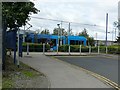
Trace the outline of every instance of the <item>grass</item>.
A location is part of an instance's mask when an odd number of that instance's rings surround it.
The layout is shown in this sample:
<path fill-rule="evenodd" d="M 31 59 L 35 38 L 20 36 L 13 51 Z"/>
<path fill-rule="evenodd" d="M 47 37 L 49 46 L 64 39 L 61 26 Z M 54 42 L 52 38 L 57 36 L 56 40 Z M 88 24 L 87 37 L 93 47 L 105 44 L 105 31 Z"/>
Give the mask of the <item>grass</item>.
<path fill-rule="evenodd" d="M 2 83 L 2 87 L 5 88 L 12 88 L 14 84 L 12 80 L 10 79 L 6 79 L 8 78 L 2 80 L 5 82 Z"/>
<path fill-rule="evenodd" d="M 31 78 L 36 76 L 36 74 L 32 72 L 28 71 L 25 71 L 25 70 L 21 72 L 27 77 L 31 77 Z"/>
<path fill-rule="evenodd" d="M 16 81 L 19 80 L 26 80 L 31 79 L 31 80 L 36 77 L 39 76 L 43 76 L 43 74 L 39 72 L 38 72 L 29 66 L 25 64 L 24 65 L 21 61 L 20 63 L 20 67 L 18 68 L 13 62 L 13 58 L 9 57 L 11 56 L 6 56 L 6 64 L 4 72 L 3 70 L 2 87 L 3 89 L 12 88 L 16 88 Z"/>

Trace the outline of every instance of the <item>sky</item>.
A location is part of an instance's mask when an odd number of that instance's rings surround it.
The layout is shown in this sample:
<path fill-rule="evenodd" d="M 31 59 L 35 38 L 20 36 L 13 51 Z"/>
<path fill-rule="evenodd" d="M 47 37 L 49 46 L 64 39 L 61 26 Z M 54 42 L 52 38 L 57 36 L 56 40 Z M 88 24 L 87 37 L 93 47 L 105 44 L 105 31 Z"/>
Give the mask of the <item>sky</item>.
<path fill-rule="evenodd" d="M 95 39 L 105 40 L 106 34 L 105 35 L 106 29 L 105 30 L 106 22 L 106 13 L 108 13 L 108 32 L 111 32 L 109 33 L 108 34 L 108 40 L 114 40 L 115 38 L 115 32 L 113 24 L 114 21 L 117 21 L 118 17 L 118 4 L 119 0 L 30 0 L 35 3 L 35 7 L 41 11 L 37 14 L 35 14 L 31 15 L 31 19 L 29 23 L 33 26 L 31 29 L 32 30 L 36 30 L 41 29 L 38 31 L 41 31 L 45 29 L 49 29 L 52 34 L 54 28 L 57 28 L 57 24 L 60 23 L 61 23 L 60 21 L 63 21 L 73 22 L 75 23 L 71 23 L 71 27 L 72 31 L 74 34 L 78 34 L 80 32 L 85 28 L 87 29 L 89 35 Z M 62 27 L 63 29 L 64 27 L 67 32 L 68 30 L 68 23 L 62 22 Z M 50 21 L 52 20 L 37 19 L 32 17 L 46 18 L 49 19 L 61 20 L 59 21 Z"/>

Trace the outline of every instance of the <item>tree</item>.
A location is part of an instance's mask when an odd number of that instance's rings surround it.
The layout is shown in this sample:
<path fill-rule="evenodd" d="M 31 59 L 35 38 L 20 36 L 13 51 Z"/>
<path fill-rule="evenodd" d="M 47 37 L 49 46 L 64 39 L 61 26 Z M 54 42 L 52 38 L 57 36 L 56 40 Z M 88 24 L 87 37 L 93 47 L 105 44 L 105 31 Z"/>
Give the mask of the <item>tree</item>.
<path fill-rule="evenodd" d="M 2 62 L 3 60 L 2 65 L 4 71 L 5 69 L 5 61 L 6 57 L 5 59 L 6 51 L 6 40 L 5 42 L 6 38 L 5 40 L 6 36 L 6 29 L 9 28 L 11 30 L 15 29 L 16 31 L 17 29 L 17 28 L 21 27 L 27 23 L 30 19 L 29 14 L 30 16 L 33 12 L 33 14 L 36 14 L 40 11 L 33 6 L 35 6 L 34 3 L 30 2 L 2 2 L 2 24 L 3 28 L 2 35 L 2 42 L 3 40 L 2 47 L 3 45 L 2 49 L 3 55 Z"/>
<path fill-rule="evenodd" d="M 81 32 L 80 32 L 78 36 L 83 36 L 87 38 L 87 45 L 95 46 L 94 45 L 94 38 L 89 36 L 88 32 L 87 34 L 87 29 L 83 28 L 85 29 Z"/>
<path fill-rule="evenodd" d="M 47 29 L 46 29 L 42 31 L 41 34 L 50 34 L 49 30 Z"/>
<path fill-rule="evenodd" d="M 58 35 L 58 31 L 60 36 L 61 34 L 66 36 L 67 34 L 67 33 L 64 28 L 60 29 L 62 28 L 54 28 L 53 33 L 53 35 Z"/>
<path fill-rule="evenodd" d="M 113 25 L 116 29 L 117 27 L 119 31 L 119 26 L 120 28 L 119 23 L 120 22 L 115 21 L 113 24 Z M 118 34 L 117 38 L 115 42 L 119 43 L 120 45 L 120 32 L 118 32 Z"/>
<path fill-rule="evenodd" d="M 93 37 L 89 37 L 87 38 L 88 44 L 89 45 L 94 46 L 94 38 Z"/>
<path fill-rule="evenodd" d="M 30 16 L 33 12 L 33 14 L 36 14 L 40 11 L 33 6 L 35 6 L 34 3 L 30 2 L 3 2 L 2 5 L 2 17 L 6 19 L 7 23 L 7 27 L 10 28 L 11 31 L 14 27 L 15 29 L 16 24 L 18 27 L 21 27 L 26 24 L 26 21 L 27 23 L 30 19 L 29 14 Z"/>
<path fill-rule="evenodd" d="M 88 32 L 87 34 L 87 29 L 85 27 L 84 30 L 80 33 L 77 35 L 82 36 L 83 36 L 87 38 L 89 37 Z"/>
<path fill-rule="evenodd" d="M 116 41 L 115 42 L 119 44 L 120 44 L 120 37 L 117 37 Z"/>

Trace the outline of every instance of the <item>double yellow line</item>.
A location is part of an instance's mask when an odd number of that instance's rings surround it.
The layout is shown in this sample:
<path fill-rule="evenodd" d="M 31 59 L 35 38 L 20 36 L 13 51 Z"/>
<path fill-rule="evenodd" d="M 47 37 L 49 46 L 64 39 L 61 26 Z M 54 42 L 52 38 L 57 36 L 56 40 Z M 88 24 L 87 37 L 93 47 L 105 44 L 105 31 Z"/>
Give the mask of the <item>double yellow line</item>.
<path fill-rule="evenodd" d="M 106 84 L 111 86 L 117 90 L 120 90 L 120 86 L 116 83 L 105 77 L 93 72 L 83 68 L 69 63 L 64 61 L 60 60 L 52 56 L 52 58 L 54 58 L 54 59 L 67 64 L 79 69 L 80 69 L 93 76 L 101 81 Z"/>

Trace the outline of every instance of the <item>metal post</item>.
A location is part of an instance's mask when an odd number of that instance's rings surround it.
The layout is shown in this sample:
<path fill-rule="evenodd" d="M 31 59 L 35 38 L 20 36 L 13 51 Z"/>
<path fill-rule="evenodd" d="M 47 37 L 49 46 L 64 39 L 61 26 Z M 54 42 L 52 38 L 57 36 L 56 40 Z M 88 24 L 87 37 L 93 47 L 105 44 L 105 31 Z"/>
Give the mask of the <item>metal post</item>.
<path fill-rule="evenodd" d="M 57 24 L 59 28 L 58 31 L 58 46 L 59 44 L 59 34 L 60 26 L 59 25 L 61 24 Z"/>
<path fill-rule="evenodd" d="M 57 43 L 57 55 L 58 53 L 58 49 L 59 45 Z"/>
<path fill-rule="evenodd" d="M 6 37 L 6 31 L 7 27 L 6 22 L 7 24 L 6 19 L 7 18 L 1 18 L 3 19 L 2 26 L 3 27 L 2 32 L 2 69 L 5 70 L 5 62 L 6 56 L 5 58 L 6 52 L 6 41 L 5 41 L 6 39 L 5 35 Z"/>
<path fill-rule="evenodd" d="M 99 55 L 100 48 L 98 45 L 98 53 Z"/>
<path fill-rule="evenodd" d="M 61 34 L 61 36 L 60 39 L 61 37 L 60 41 L 60 45 L 62 45 L 62 20 L 61 23 L 61 30 L 60 28 L 61 32 L 60 30 Z"/>
<path fill-rule="evenodd" d="M 113 43 L 113 30 L 112 32 L 112 45 Z"/>
<path fill-rule="evenodd" d="M 68 34 L 69 37 L 70 34 L 70 24 L 69 22 Z"/>
<path fill-rule="evenodd" d="M 43 43 L 43 54 L 45 54 L 45 43 Z"/>
<path fill-rule="evenodd" d="M 20 45 L 19 47 L 20 35 L 20 30 L 18 28 L 18 48 L 17 46 L 18 50 L 18 54 L 17 65 L 19 68 L 19 59 L 20 51 L 19 49 Z"/>
<path fill-rule="evenodd" d="M 80 46 L 80 55 L 81 53 L 81 44 Z"/>
<path fill-rule="evenodd" d="M 89 46 L 89 54 L 91 54 L 91 46 Z"/>
<path fill-rule="evenodd" d="M 108 51 L 107 46 L 106 45 L 106 55 Z"/>
<path fill-rule="evenodd" d="M 70 44 L 69 46 L 69 56 L 70 54 Z"/>
<path fill-rule="evenodd" d="M 116 39 L 116 27 L 115 29 L 115 41 Z"/>
<path fill-rule="evenodd" d="M 95 47 L 98 45 L 97 40 L 97 32 L 96 34 L 96 43 Z"/>
<path fill-rule="evenodd" d="M 25 26 L 24 24 L 24 29 L 23 38 L 23 42 L 25 42 Z"/>
<path fill-rule="evenodd" d="M 29 43 L 27 43 L 27 55 L 29 55 Z"/>
<path fill-rule="evenodd" d="M 106 15 L 106 48 L 107 46 L 107 39 L 108 27 L 108 12 Z"/>

